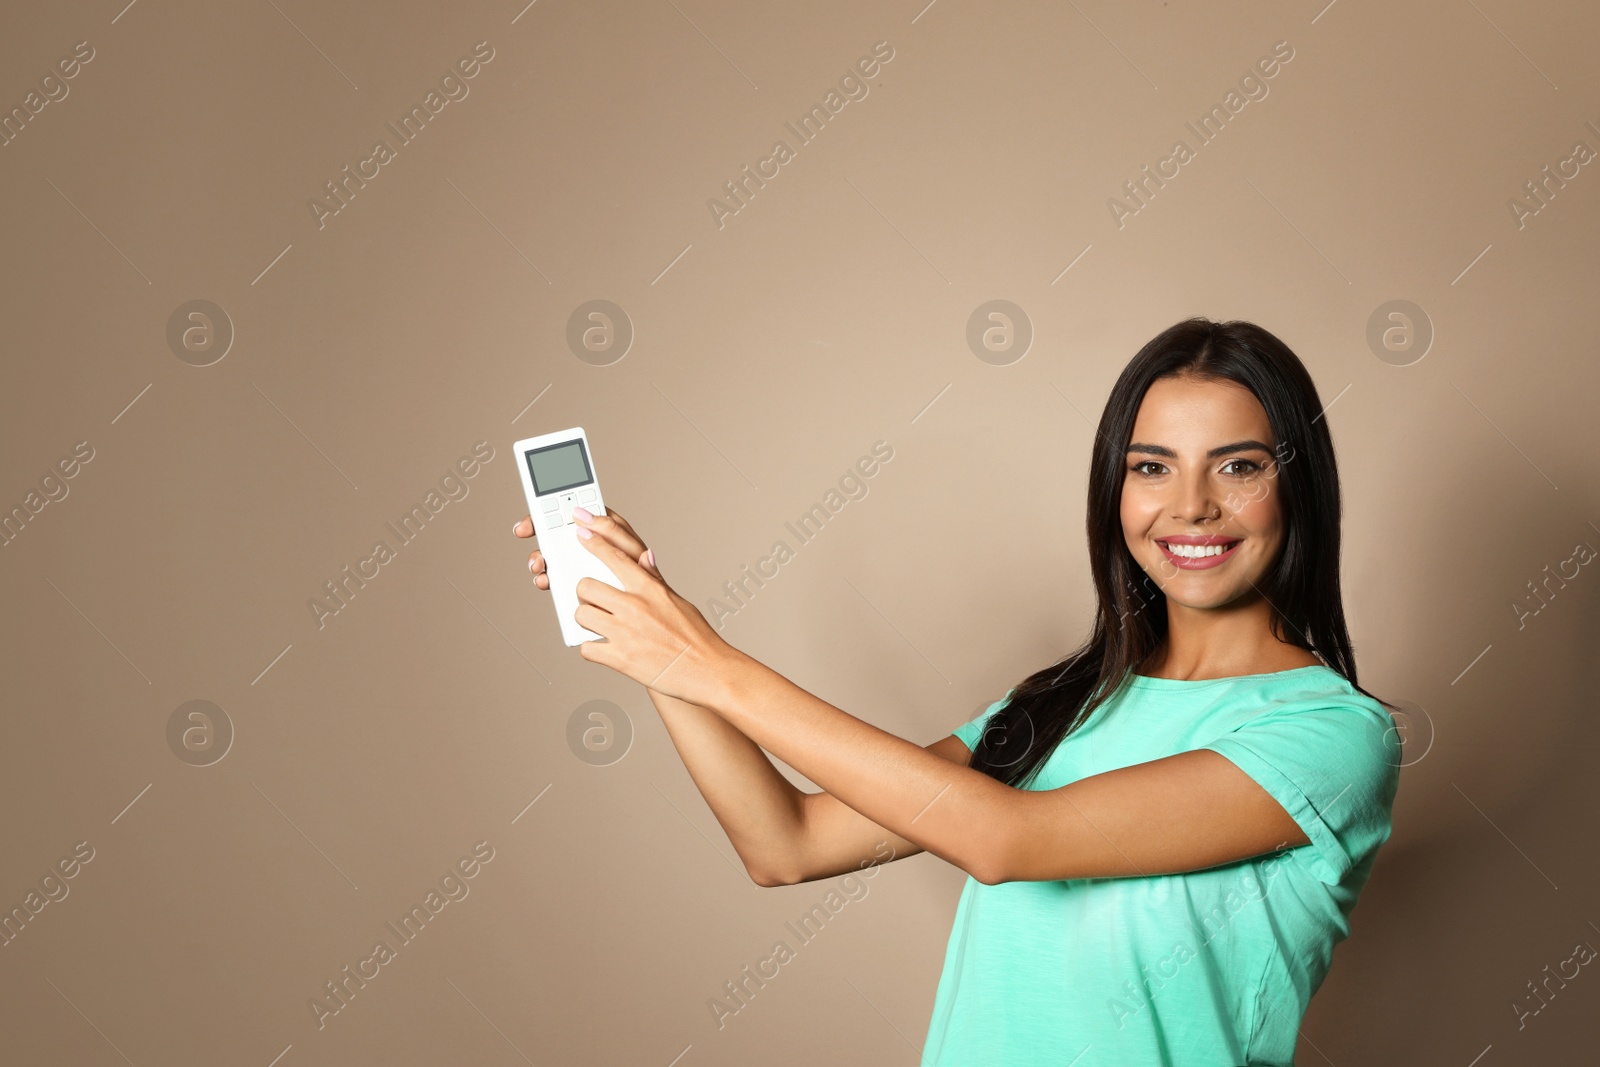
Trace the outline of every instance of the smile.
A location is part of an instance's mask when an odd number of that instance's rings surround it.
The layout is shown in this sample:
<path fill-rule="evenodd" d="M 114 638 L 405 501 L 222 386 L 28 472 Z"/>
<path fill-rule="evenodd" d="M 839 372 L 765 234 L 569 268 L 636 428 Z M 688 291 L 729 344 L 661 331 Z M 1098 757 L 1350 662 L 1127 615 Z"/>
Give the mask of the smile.
<path fill-rule="evenodd" d="M 1217 566 L 1231 557 L 1233 551 L 1241 541 L 1235 540 L 1204 544 L 1158 541 L 1157 543 L 1166 558 L 1176 567 L 1187 570 L 1205 569 Z"/>

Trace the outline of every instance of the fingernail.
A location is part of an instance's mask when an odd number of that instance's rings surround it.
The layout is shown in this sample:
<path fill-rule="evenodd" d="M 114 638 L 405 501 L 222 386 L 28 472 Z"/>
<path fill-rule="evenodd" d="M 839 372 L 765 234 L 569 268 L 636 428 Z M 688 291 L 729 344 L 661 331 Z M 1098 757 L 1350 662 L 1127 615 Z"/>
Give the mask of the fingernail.
<path fill-rule="evenodd" d="M 592 519 L 593 515 L 581 506 L 575 506 L 572 510 L 572 514 L 580 520 L 586 522 Z"/>
<path fill-rule="evenodd" d="M 651 567 L 654 568 L 656 565 L 653 554 L 653 548 L 648 550 L 647 551 L 647 556 Z"/>
<path fill-rule="evenodd" d="M 534 569 L 535 561 L 530 558 L 528 566 L 531 573 Z"/>
<path fill-rule="evenodd" d="M 521 520 L 516 520 L 513 525 L 513 530 L 514 534 L 519 530 L 520 526 Z"/>
<path fill-rule="evenodd" d="M 577 535 L 582 539 L 589 539 L 593 537 L 592 531 L 586 528 L 580 527 L 577 531 Z"/>

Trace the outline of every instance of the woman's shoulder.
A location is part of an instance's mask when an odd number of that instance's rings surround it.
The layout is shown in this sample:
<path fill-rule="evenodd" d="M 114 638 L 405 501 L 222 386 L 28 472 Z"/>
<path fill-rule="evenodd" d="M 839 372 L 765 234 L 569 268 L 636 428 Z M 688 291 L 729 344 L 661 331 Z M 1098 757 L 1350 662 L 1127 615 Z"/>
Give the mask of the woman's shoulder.
<path fill-rule="evenodd" d="M 1258 684 L 1236 694 L 1220 732 L 1251 744 L 1258 743 L 1284 756 L 1295 750 L 1325 773 L 1343 775 L 1346 781 L 1369 780 L 1383 791 L 1393 790 L 1392 780 L 1402 761 L 1401 729 L 1384 704 L 1360 690 L 1344 676 L 1321 664 L 1257 678 Z"/>
<path fill-rule="evenodd" d="M 1337 883 L 1388 838 L 1402 759 L 1401 734 L 1383 704 L 1365 694 L 1332 668 L 1317 667 L 1292 671 L 1265 681 L 1258 690 L 1232 704 L 1224 727 L 1200 746 L 1218 751 L 1248 772 L 1292 814 L 1315 846 L 1314 872 L 1322 882 Z"/>
<path fill-rule="evenodd" d="M 1389 712 L 1381 702 L 1358 689 L 1349 679 L 1332 668 L 1320 663 L 1257 676 L 1251 679 L 1257 683 L 1251 687 L 1252 694 L 1264 698 L 1262 702 L 1268 708 L 1291 706 L 1326 707 L 1346 707 L 1379 717 L 1386 723 L 1390 721 Z"/>

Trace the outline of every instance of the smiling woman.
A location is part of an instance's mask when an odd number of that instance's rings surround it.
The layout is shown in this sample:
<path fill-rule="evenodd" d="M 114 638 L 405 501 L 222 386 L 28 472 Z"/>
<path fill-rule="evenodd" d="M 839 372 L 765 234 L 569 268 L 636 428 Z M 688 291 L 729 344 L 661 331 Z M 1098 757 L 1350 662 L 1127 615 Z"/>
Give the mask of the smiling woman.
<path fill-rule="evenodd" d="M 1253 323 L 1194 320 L 1164 330 L 1130 362 L 1111 392 L 1094 441 L 1088 507 L 1089 557 L 1100 609 L 1084 647 L 1024 680 L 956 735 L 972 750 L 970 767 L 1042 800 L 1012 841 L 1009 885 L 968 884 L 958 907 L 925 1053 L 926 1063 L 1045 1063 L 1055 1050 L 1112 1049 L 1117 1062 L 1227 1065 L 1292 1063 L 1299 1022 L 1322 980 L 1390 825 L 1399 767 L 1398 736 L 1384 707 L 1358 686 L 1339 593 L 1340 497 L 1332 444 L 1311 377 L 1285 344 Z M 1282 888 L 1235 910 L 1237 881 L 1273 874 Z M 1027 958 L 990 956 L 983 948 L 1021 938 L 1036 947 Z M 979 1004 L 1030 1004 L 999 1019 Z M 1073 849 L 1070 827 L 1081 823 L 1093 831 Z M 1231 914 L 1221 931 L 1211 916 Z"/>
<path fill-rule="evenodd" d="M 1087 508 L 1088 560 L 1098 605 L 1089 636 L 1077 651 L 1023 679 L 977 718 L 923 748 L 834 707 L 724 642 L 696 608 L 669 587 L 640 535 L 616 512 L 580 519 L 582 541 L 624 584 L 580 580 L 575 621 L 598 635 L 579 654 L 644 684 L 684 762 L 755 882 L 764 886 L 795 884 L 850 871 L 886 841 L 896 860 L 925 851 L 966 870 L 923 1053 L 923 1065 L 1059 1065 L 1095 1049 L 1095 1062 L 1223 1067 L 1292 1063 L 1300 1023 L 1390 829 L 1400 761 L 1398 734 L 1383 704 L 1358 687 L 1339 591 L 1340 493 L 1331 437 L 1310 375 L 1288 346 L 1258 325 L 1192 318 L 1163 331 L 1135 355 L 1112 388 L 1092 446 Z M 824 790 L 802 793 L 771 763 L 770 752 Z M 538 586 L 544 561 L 535 551 L 528 564 Z"/>

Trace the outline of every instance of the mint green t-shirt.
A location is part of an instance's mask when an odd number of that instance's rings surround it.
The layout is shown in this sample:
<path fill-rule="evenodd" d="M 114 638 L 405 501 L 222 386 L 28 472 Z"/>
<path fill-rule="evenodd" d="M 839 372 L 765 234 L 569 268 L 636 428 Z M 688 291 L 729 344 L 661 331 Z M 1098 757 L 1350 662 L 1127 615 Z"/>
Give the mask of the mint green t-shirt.
<path fill-rule="evenodd" d="M 1386 710 L 1328 667 L 1316 665 L 1275 673 L 1196 681 L 1130 675 L 1119 692 L 1059 744 L 1028 789 L 1051 790 L 1088 776 L 1198 748 L 1220 752 L 1276 798 L 1304 831 L 1310 843 L 1203 870 L 1168 875 L 983 883 L 968 877 L 957 906 L 923 1054 L 922 1067 L 1110 1067 L 1292 1065 L 1301 1016 L 1329 969 L 1334 946 L 1349 934 L 1349 917 L 1381 844 L 1389 838 L 1400 762 L 1399 734 Z M 971 749 L 1005 698 L 953 732 Z"/>

